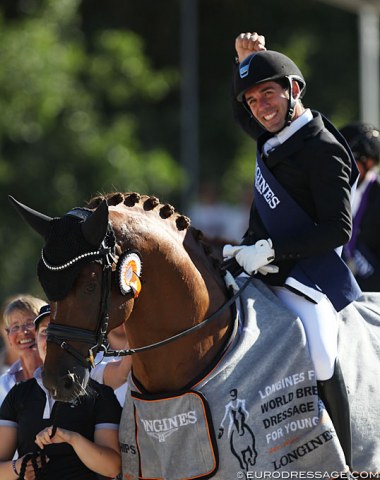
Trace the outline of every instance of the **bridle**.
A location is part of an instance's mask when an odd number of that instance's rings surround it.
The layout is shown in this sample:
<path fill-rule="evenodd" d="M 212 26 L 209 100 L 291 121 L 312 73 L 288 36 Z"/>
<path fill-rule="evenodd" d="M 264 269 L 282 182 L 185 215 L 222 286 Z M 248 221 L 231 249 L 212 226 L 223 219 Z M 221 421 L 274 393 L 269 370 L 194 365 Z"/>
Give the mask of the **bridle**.
<path fill-rule="evenodd" d="M 47 341 L 56 343 L 64 350 L 75 358 L 86 368 L 95 366 L 95 356 L 99 351 L 104 350 L 104 346 L 109 322 L 109 301 L 111 289 L 111 283 L 112 267 L 115 262 L 115 248 L 107 246 L 104 239 L 99 250 L 93 253 L 101 257 L 100 261 L 102 268 L 100 309 L 97 324 L 97 329 L 93 331 L 86 329 L 59 324 L 49 323 L 47 330 Z M 81 353 L 69 344 L 68 341 L 81 342 L 92 345 L 88 351 L 88 356 L 84 357 Z M 50 267 L 45 260 L 45 266 Z"/>
<path fill-rule="evenodd" d="M 87 258 L 91 258 L 91 254 L 95 255 L 99 258 L 93 261 L 100 262 L 102 267 L 101 290 L 101 298 L 100 307 L 96 330 L 94 331 L 78 327 L 68 326 L 60 324 L 50 323 L 47 329 L 47 341 L 55 343 L 78 361 L 86 368 L 90 368 L 95 366 L 95 357 L 98 352 L 103 352 L 104 357 L 110 357 L 127 356 L 143 352 L 166 345 L 192 333 L 204 327 L 216 318 L 224 311 L 234 303 L 251 281 L 252 277 L 251 275 L 239 290 L 235 293 L 222 305 L 212 314 L 201 322 L 170 337 L 155 343 L 140 347 L 118 350 L 111 349 L 106 341 L 106 337 L 109 323 L 109 302 L 111 291 L 112 267 L 116 264 L 115 253 L 115 246 L 107 246 L 106 236 L 99 250 L 88 254 L 84 254 Z M 86 343 L 92 346 L 88 350 L 88 356 L 84 355 L 67 342 L 71 342 L 69 341 Z M 43 259 L 45 266 L 51 270 L 61 270 L 70 266 L 78 260 L 78 256 L 63 265 L 57 266 L 51 266 Z M 113 232 L 111 225 L 108 224 L 109 231 Z"/>

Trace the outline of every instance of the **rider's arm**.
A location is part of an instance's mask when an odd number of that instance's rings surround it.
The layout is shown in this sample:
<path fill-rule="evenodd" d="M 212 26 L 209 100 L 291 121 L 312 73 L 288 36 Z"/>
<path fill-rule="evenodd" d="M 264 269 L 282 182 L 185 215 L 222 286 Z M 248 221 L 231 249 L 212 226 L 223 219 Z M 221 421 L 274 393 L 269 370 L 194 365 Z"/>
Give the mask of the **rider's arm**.
<path fill-rule="evenodd" d="M 234 64 L 233 79 L 238 73 L 239 63 L 243 61 L 248 56 L 256 52 L 266 50 L 265 45 L 265 37 L 254 32 L 247 32 L 245 33 L 241 33 L 235 40 L 236 58 Z M 237 101 L 235 97 L 234 86 L 232 87 L 232 107 L 234 119 L 247 134 L 256 140 L 264 131 L 254 118 L 247 108 L 242 103 Z"/>

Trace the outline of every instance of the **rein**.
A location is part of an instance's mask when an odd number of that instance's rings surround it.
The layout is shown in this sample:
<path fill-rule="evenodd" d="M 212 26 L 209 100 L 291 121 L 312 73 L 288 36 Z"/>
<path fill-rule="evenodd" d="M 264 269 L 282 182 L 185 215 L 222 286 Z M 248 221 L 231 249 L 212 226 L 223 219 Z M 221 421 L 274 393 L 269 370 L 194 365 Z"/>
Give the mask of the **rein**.
<path fill-rule="evenodd" d="M 22 461 L 19 476 L 19 480 L 25 480 L 26 467 L 30 459 L 32 464 L 35 476 L 35 480 L 41 479 L 41 470 L 46 464 L 46 453 L 42 450 L 36 450 L 38 451 L 28 453 L 25 455 Z M 58 402 L 54 411 L 54 415 L 52 433 L 50 436 L 50 438 L 54 437 L 57 429 L 57 412 L 61 404 Z M 41 466 L 39 469 L 37 462 L 39 456 L 41 460 Z"/>
<path fill-rule="evenodd" d="M 37 461 L 37 459 L 40 455 L 41 461 L 41 469 L 46 463 L 46 455 L 43 451 L 39 450 L 39 451 L 31 453 L 27 453 L 23 458 L 20 470 L 19 476 L 19 480 L 24 480 L 25 478 L 26 468 L 27 464 L 30 460 L 32 464 L 35 476 L 34 479 L 39 480 L 41 477 L 41 470 L 38 466 Z"/>
<path fill-rule="evenodd" d="M 107 246 L 104 238 L 101 247 L 98 252 L 91 252 L 91 254 L 101 256 L 102 271 L 100 312 L 97 324 L 97 328 L 95 332 L 77 327 L 71 327 L 60 324 L 56 324 L 50 323 L 47 329 L 47 341 L 53 342 L 57 344 L 64 350 L 82 364 L 86 368 L 90 368 L 95 366 L 94 360 L 97 353 L 102 351 L 105 357 L 116 356 L 114 357 L 128 356 L 164 346 L 199 330 L 207 325 L 234 303 L 248 285 L 253 277 L 253 274 L 249 277 L 240 289 L 212 314 L 201 322 L 170 337 L 161 341 L 141 347 L 118 350 L 111 349 L 105 342 L 109 321 L 109 315 L 108 310 L 111 287 L 111 280 L 112 266 L 115 262 L 115 249 Z M 82 342 L 92 345 L 88 351 L 88 356 L 84 357 L 81 353 L 69 344 L 68 341 Z M 74 259 L 64 265 L 52 267 L 45 262 L 45 266 L 50 269 L 59 270 L 67 268 L 77 260 Z"/>
<path fill-rule="evenodd" d="M 210 323 L 216 318 L 225 310 L 234 303 L 236 299 L 240 296 L 251 281 L 254 275 L 251 275 L 237 292 L 233 296 L 211 315 L 198 324 L 187 329 L 164 340 L 145 346 L 132 349 L 116 350 L 110 349 L 104 345 L 102 347 L 105 357 L 114 356 L 127 356 L 142 352 L 163 346 L 197 331 Z"/>

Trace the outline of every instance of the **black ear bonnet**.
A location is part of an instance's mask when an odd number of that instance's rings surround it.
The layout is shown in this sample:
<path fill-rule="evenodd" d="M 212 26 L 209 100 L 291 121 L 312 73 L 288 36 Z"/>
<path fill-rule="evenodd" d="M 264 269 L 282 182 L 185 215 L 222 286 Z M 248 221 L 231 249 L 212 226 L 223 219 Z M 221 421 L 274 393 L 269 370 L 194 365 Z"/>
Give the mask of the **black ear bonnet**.
<path fill-rule="evenodd" d="M 92 215 L 94 211 L 84 208 L 75 208 L 62 217 L 51 219 L 48 232 L 45 237 L 46 243 L 37 267 L 38 278 L 47 297 L 51 301 L 56 301 L 64 298 L 70 291 L 79 273 L 85 264 L 109 255 L 113 256 L 115 244 L 115 235 L 108 221 L 101 239 L 88 241 L 85 237 L 82 228 L 84 222 Z"/>

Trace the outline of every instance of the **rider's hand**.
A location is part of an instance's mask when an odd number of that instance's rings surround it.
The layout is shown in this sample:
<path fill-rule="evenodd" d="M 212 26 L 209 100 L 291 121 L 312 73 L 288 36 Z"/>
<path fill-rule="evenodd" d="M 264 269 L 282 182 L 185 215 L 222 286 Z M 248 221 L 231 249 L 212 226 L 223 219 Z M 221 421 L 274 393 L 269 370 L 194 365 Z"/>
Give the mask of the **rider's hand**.
<path fill-rule="evenodd" d="M 279 267 L 275 265 L 266 265 L 262 267 L 260 267 L 257 271 L 257 272 L 265 276 L 266 275 L 269 273 L 278 273 L 279 271 Z"/>
<path fill-rule="evenodd" d="M 240 63 L 247 57 L 253 53 L 260 51 L 266 50 L 265 45 L 265 37 L 254 32 L 248 32 L 246 33 L 241 33 L 235 40 L 235 47 L 238 58 Z"/>
<path fill-rule="evenodd" d="M 233 256 L 239 264 L 249 274 L 250 274 L 267 265 L 274 260 L 275 256 L 271 239 L 266 240 L 260 240 L 253 245 L 246 246 L 242 245 L 238 246 L 225 245 L 223 249 L 223 257 L 229 257 Z M 266 272 L 270 274 L 275 272 Z"/>

